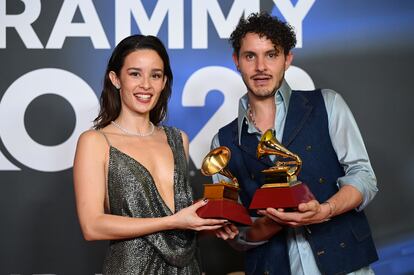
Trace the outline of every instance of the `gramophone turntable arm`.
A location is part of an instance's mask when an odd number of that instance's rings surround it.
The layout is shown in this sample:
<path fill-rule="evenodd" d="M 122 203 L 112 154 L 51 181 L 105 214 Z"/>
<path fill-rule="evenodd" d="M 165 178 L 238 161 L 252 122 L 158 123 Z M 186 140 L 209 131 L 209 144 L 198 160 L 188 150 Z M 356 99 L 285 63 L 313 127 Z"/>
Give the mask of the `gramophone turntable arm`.
<path fill-rule="evenodd" d="M 291 165 L 295 165 L 296 167 L 297 163 L 296 161 L 278 161 L 274 164 L 276 164 L 276 166 L 282 166 Z"/>
<path fill-rule="evenodd" d="M 285 161 L 276 161 L 275 166 L 289 166 L 294 169 L 293 170 L 292 175 L 298 175 L 299 171 L 300 172 L 302 165 L 302 161 L 299 156 L 295 155 L 293 156 L 286 156 L 286 157 L 294 159 L 295 160 Z"/>

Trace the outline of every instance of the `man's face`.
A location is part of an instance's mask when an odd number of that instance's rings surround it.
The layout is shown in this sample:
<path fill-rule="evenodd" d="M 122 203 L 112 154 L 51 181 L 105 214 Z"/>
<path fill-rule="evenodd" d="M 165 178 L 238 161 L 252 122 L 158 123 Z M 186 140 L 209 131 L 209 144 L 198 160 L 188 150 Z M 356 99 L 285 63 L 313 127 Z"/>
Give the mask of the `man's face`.
<path fill-rule="evenodd" d="M 284 73 L 288 68 L 292 60 L 293 56 L 290 52 L 286 55 L 284 54 L 283 49 L 276 49 L 272 42 L 264 36 L 262 37 L 255 33 L 247 33 L 245 37 L 242 40 L 239 55 L 233 55 L 234 61 L 241 75 L 250 95 L 259 98 L 273 96 L 276 91 L 281 85 L 284 78 Z"/>

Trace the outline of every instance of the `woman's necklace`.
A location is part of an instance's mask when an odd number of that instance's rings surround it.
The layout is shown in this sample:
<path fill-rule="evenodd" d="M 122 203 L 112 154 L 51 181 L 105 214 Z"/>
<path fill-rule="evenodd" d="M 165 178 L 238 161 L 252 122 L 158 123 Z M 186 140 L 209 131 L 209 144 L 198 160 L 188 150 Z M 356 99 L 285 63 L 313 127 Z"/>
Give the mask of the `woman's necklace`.
<path fill-rule="evenodd" d="M 149 122 L 151 129 L 148 133 L 141 133 L 139 132 L 135 133 L 128 130 L 124 128 L 120 125 L 114 121 L 111 121 L 111 124 L 115 126 L 117 128 L 123 132 L 127 135 L 140 137 L 144 137 L 152 135 L 154 133 L 155 127 L 153 123 L 151 121 Z"/>

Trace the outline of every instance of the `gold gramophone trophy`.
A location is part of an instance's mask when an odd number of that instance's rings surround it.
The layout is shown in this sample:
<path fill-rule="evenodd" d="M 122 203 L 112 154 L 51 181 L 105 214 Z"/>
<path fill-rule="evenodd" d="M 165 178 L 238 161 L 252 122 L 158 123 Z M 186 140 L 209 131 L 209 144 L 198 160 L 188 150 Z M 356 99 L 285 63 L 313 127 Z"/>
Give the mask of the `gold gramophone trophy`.
<path fill-rule="evenodd" d="M 238 201 L 238 196 L 239 186 L 237 180 L 226 167 L 230 159 L 231 155 L 230 151 L 226 146 L 221 146 L 209 152 L 203 160 L 201 171 L 204 176 L 211 176 L 218 173 L 231 179 L 231 184 L 221 179 L 219 183 L 208 184 L 204 184 L 204 198 L 209 199 L 209 202 L 204 206 L 197 210 L 198 215 L 203 218 L 222 218 L 240 224 L 251 225 L 252 223 L 249 213 Z"/>
<path fill-rule="evenodd" d="M 299 156 L 290 151 L 278 142 L 274 134 L 274 130 L 269 129 L 262 136 L 257 148 L 257 157 L 260 158 L 264 156 L 271 155 L 281 156 L 285 159 L 292 159 L 289 161 L 279 161 L 277 160 L 274 166 L 262 171 L 265 177 L 265 182 L 261 188 L 257 189 L 251 202 L 249 209 L 263 209 L 268 207 L 277 208 L 283 208 L 291 210 L 296 209 L 299 204 L 305 202 L 315 199 L 314 196 L 306 185 L 297 179 L 297 177 L 302 165 L 302 161 Z"/>

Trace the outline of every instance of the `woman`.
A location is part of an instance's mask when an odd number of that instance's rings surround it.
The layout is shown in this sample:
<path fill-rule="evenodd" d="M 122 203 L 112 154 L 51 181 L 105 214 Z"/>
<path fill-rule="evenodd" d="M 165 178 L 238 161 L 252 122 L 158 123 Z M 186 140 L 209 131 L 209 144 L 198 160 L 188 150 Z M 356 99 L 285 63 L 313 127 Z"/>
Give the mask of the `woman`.
<path fill-rule="evenodd" d="M 109 250 L 105 259 L 103 270 L 103 274 L 199 274 L 200 270 L 195 257 L 195 231 L 218 229 L 224 224 L 225 220 L 203 219 L 197 216 L 196 210 L 208 202 L 202 200 L 192 205 L 192 191 L 188 181 L 188 137 L 178 129 L 159 125 L 167 114 L 167 102 L 170 96 L 173 78 L 167 53 L 161 41 L 153 36 L 134 35 L 126 38 L 117 45 L 108 63 L 105 75 L 103 91 L 101 97 L 101 110 L 95 121 L 94 130 L 85 131 L 79 138 L 74 164 L 74 182 L 78 215 L 85 240 L 111 240 Z"/>

